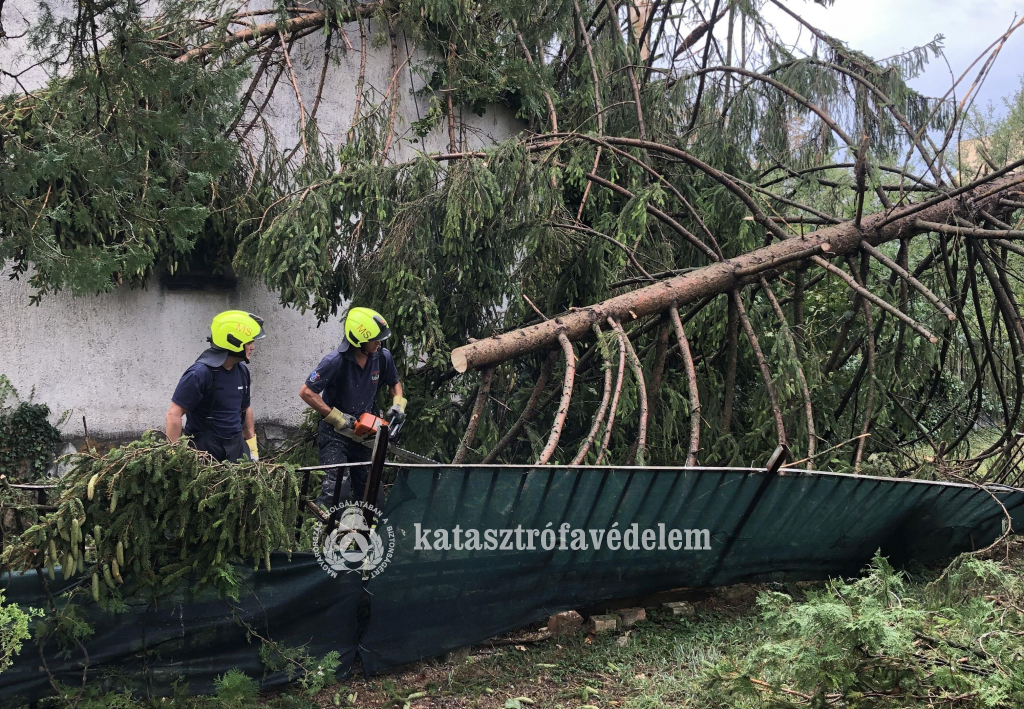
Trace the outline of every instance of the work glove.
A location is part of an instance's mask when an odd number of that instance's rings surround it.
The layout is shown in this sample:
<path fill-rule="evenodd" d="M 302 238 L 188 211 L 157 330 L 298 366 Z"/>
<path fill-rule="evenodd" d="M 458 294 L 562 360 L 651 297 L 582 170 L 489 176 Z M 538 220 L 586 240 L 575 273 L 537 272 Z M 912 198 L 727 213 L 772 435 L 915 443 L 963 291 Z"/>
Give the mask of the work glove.
<path fill-rule="evenodd" d="M 258 462 L 259 458 L 257 447 L 257 440 L 255 435 L 253 437 L 245 441 L 249 448 L 250 452 L 250 459 L 254 462 Z"/>
<path fill-rule="evenodd" d="M 342 412 L 336 408 L 332 408 L 331 412 L 323 419 L 334 428 L 337 433 L 351 435 L 354 428 L 355 421 L 355 417 Z"/>
<path fill-rule="evenodd" d="M 392 425 L 400 423 L 406 419 L 405 408 L 408 400 L 403 396 L 397 395 L 393 398 L 393 402 L 385 417 Z"/>

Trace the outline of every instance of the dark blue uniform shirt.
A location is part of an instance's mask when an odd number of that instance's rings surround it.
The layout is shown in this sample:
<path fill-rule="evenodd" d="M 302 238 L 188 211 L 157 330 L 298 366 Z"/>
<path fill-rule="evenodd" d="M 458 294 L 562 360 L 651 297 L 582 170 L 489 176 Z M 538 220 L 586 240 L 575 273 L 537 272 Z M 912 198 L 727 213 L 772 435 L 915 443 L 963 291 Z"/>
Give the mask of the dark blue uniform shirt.
<path fill-rule="evenodd" d="M 250 407 L 250 374 L 245 364 L 239 361 L 229 370 L 197 361 L 182 375 L 171 400 L 187 411 L 185 432 L 190 435 L 206 432 L 225 439 L 233 438 L 241 434 L 244 412 Z"/>
<path fill-rule="evenodd" d="M 307 379 L 305 383 L 308 388 L 319 394 L 327 405 L 357 417 L 365 412 L 372 412 L 378 389 L 382 384 L 393 386 L 400 381 L 391 353 L 382 346 L 372 355 L 368 356 L 365 366 L 361 368 L 355 360 L 355 350 L 346 340 L 339 348 L 328 353 Z"/>

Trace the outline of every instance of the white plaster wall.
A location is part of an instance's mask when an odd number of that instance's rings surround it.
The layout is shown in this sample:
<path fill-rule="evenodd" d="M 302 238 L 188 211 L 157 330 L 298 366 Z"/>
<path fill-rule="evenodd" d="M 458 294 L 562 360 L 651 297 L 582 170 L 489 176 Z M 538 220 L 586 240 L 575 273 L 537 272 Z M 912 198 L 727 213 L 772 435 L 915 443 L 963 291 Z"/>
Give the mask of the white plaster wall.
<path fill-rule="evenodd" d="M 264 317 L 267 336 L 259 341 L 251 365 L 254 410 L 259 424 L 298 425 L 305 406 L 297 396 L 302 382 L 326 352 L 340 344 L 344 334 L 337 318 L 317 328 L 316 318 L 280 306 L 275 295 L 262 288 L 244 285 L 230 293 L 201 293 L 163 290 L 155 281 L 146 291 L 122 290 L 111 294 L 77 297 L 61 294 L 44 299 L 38 308 L 27 303 L 32 290 L 22 282 L 8 281 L 4 271 L 0 281 L 0 373 L 6 374 L 24 399 L 34 389 L 35 400 L 49 404 L 56 417 L 66 409 L 72 412 L 62 432 L 69 437 L 82 435 L 82 416 L 86 416 L 90 435 L 113 437 L 133 434 L 149 428 L 163 428 L 164 416 L 178 378 L 205 348 L 211 318 L 226 309 L 248 310 Z"/>
<path fill-rule="evenodd" d="M 390 44 L 374 50 L 371 41 L 380 28 L 373 22 L 367 25 L 367 55 L 362 114 L 379 104 L 394 80 L 393 90 L 399 101 L 395 125 L 395 135 L 389 157 L 393 161 L 409 160 L 417 151 L 448 151 L 448 132 L 446 122 L 420 142 L 412 132 L 411 123 L 425 116 L 429 110 L 429 96 L 416 94 L 426 83 L 414 70 L 427 56 L 401 32 L 397 34 L 397 73 L 393 67 Z M 0 74 L 0 93 L 37 89 L 46 83 L 47 76 L 43 67 L 37 66 L 29 45 L 28 31 L 38 20 L 40 1 L 48 5 L 57 17 L 70 17 L 78 5 L 74 0 L 4 0 L 0 20 L 8 37 L 0 41 L 0 66 L 19 80 Z M 343 28 L 347 42 L 336 33 L 332 40 L 331 55 L 316 121 L 324 141 L 333 146 L 343 145 L 352 123 L 361 55 L 358 23 L 350 23 Z M 481 117 L 457 108 L 457 138 L 465 149 L 475 149 L 504 139 L 524 128 L 504 106 L 493 106 Z M 264 111 L 276 145 L 281 151 L 288 151 L 299 142 L 300 112 L 289 72 L 285 71 L 277 82 L 273 98 Z M 297 85 L 307 112 L 312 110 L 321 76 L 326 38 L 321 31 L 296 40 L 290 52 Z M 270 67 L 253 95 L 253 103 L 260 105 L 277 72 L 276 67 Z M 270 0 L 251 0 L 239 3 L 239 10 L 262 9 L 274 5 Z M 260 129 L 249 133 L 247 141 L 260 143 Z M 320 5 L 300 0 L 295 5 Z M 269 22 L 269 17 L 260 17 L 259 22 Z"/>
<path fill-rule="evenodd" d="M 268 336 L 259 342 L 252 362 L 253 404 L 258 424 L 298 425 L 305 407 L 296 395 L 304 379 L 324 354 L 342 341 L 342 326 L 336 319 L 317 328 L 316 316 L 281 307 L 276 296 L 257 284 L 245 283 L 228 293 L 167 291 L 154 279 L 147 290 L 78 297 L 62 294 L 45 297 L 38 308 L 28 305 L 32 290 L 24 281 L 11 281 L 0 263 L 0 373 L 6 374 L 24 397 L 34 389 L 36 400 L 48 404 L 56 417 L 69 409 L 72 413 L 63 429 L 66 438 L 82 436 L 82 415 L 87 418 L 90 436 L 115 437 L 136 434 L 148 428 L 163 428 L 164 416 L 177 380 L 204 348 L 211 317 L 225 309 L 244 309 L 265 317 Z M 399 73 L 393 71 L 390 45 L 378 50 L 368 49 L 364 107 L 379 103 L 394 75 L 399 102 L 391 160 L 408 160 L 417 150 L 448 151 L 447 125 L 443 125 L 422 143 L 414 142 L 410 123 L 427 114 L 429 101 L 413 94 L 423 81 L 411 69 L 424 56 L 399 34 Z M 317 121 L 325 141 L 336 146 L 343 143 L 351 125 L 360 60 L 358 24 L 345 26 L 352 50 L 336 37 Z M 504 139 L 523 128 L 506 108 L 493 106 L 482 118 L 466 113 L 457 128 L 466 148 L 473 149 Z M 286 151 L 298 142 L 299 108 L 287 74 L 283 75 L 265 112 L 278 148 Z M 325 36 L 318 32 L 297 42 L 290 54 L 307 111 L 312 108 L 321 72 Z M 38 0 L 6 0 L 1 19 L 9 36 L 19 35 L 35 20 Z M 25 37 L 0 43 L 0 67 L 12 72 L 29 66 Z M 33 68 L 20 78 L 29 91 L 45 83 L 45 73 Z M 0 77 L 0 92 L 17 90 L 11 80 Z M 255 100 L 270 85 L 274 72 L 268 71 Z M 75 6 L 67 0 L 48 0 L 66 11 Z M 255 129 L 249 139 L 260 140 Z"/>

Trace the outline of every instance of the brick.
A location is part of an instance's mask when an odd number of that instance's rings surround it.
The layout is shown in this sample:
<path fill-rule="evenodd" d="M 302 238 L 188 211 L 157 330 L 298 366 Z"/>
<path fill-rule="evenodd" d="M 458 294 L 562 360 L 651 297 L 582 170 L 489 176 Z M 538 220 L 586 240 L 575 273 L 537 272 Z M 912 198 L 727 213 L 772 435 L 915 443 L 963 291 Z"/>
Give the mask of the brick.
<path fill-rule="evenodd" d="M 575 632 L 581 628 L 583 624 L 583 618 L 578 612 L 571 610 L 550 616 L 548 622 L 547 627 L 550 632 L 554 634 L 563 634 Z"/>
<path fill-rule="evenodd" d="M 695 614 L 695 609 L 689 602 L 683 601 L 676 602 L 671 602 L 663 604 L 664 607 L 672 612 L 673 616 L 682 617 L 693 617 Z"/>
<path fill-rule="evenodd" d="M 614 615 L 595 615 L 590 618 L 589 627 L 590 633 L 615 632 L 618 628 L 618 616 Z"/>
<path fill-rule="evenodd" d="M 644 608 L 628 608 L 615 611 L 620 619 L 622 628 L 631 628 L 638 622 L 646 620 L 646 612 Z"/>

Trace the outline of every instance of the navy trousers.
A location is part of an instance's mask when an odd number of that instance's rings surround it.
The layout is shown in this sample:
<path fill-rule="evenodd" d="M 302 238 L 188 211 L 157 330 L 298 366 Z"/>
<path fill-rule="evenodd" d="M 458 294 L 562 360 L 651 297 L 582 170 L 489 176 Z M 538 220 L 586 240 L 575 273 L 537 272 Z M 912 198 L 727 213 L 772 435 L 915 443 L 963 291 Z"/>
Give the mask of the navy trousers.
<path fill-rule="evenodd" d="M 364 444 L 338 434 L 330 424 L 320 421 L 317 440 L 320 465 L 360 462 L 370 462 L 373 450 Z M 369 475 L 369 465 L 360 465 L 344 468 L 326 469 L 318 502 L 324 508 L 330 508 L 334 495 L 335 485 L 341 484 L 339 503 L 343 504 L 347 501 L 361 501 L 364 496 L 366 483 Z M 383 495 L 379 490 L 376 501 L 370 500 L 380 511 L 383 506 Z"/>
<path fill-rule="evenodd" d="M 197 449 L 208 452 L 217 460 L 222 462 L 226 461 L 233 462 L 250 460 L 250 450 L 244 439 L 243 434 L 239 434 L 234 437 L 225 439 L 205 431 L 193 433 L 185 430 L 186 434 L 192 437 L 192 442 Z"/>

